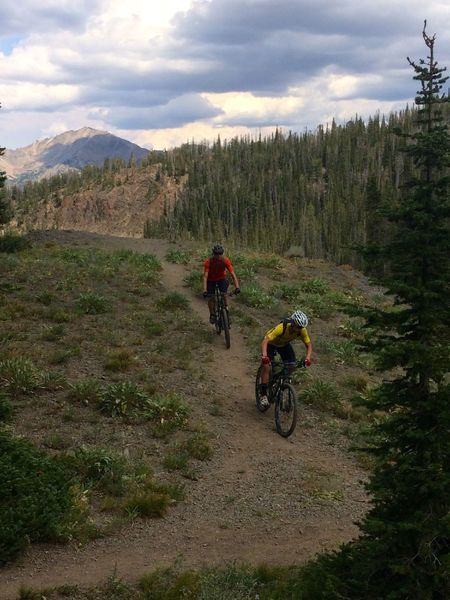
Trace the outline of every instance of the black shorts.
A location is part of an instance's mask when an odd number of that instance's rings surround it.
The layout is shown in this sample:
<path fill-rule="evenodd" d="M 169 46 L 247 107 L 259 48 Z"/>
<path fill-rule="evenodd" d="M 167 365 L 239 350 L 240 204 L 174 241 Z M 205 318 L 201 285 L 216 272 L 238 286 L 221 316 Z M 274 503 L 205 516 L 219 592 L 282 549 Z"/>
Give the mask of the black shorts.
<path fill-rule="evenodd" d="M 289 343 L 284 346 L 280 347 L 274 345 L 269 343 L 267 347 L 267 354 L 271 361 L 273 361 L 277 353 L 279 354 L 283 362 L 287 364 L 296 362 L 296 356 L 293 348 L 291 344 Z"/>
<path fill-rule="evenodd" d="M 227 278 L 216 281 L 213 281 L 207 280 L 207 292 L 209 296 L 214 296 L 215 292 L 215 288 L 216 284 L 217 284 L 222 294 L 226 293 L 229 286 L 229 282 Z"/>

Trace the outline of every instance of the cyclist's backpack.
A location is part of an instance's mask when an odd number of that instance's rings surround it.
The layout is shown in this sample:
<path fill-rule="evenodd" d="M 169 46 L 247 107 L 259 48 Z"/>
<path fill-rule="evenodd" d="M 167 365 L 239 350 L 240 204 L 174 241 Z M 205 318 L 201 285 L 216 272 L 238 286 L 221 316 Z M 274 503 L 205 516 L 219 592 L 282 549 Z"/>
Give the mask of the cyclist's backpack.
<path fill-rule="evenodd" d="M 282 336 L 283 335 L 284 335 L 286 331 L 287 326 L 292 323 L 292 319 L 289 317 L 283 317 L 281 321 L 279 322 L 283 324 Z"/>

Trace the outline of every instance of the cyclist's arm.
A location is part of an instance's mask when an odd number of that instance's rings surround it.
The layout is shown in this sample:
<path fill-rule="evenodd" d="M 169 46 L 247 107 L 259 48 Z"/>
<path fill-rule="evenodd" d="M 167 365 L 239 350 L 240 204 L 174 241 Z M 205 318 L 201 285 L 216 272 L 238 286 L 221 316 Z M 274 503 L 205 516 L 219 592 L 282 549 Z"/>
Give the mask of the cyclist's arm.
<path fill-rule="evenodd" d="M 312 344 L 311 342 L 307 343 L 304 342 L 306 349 L 306 360 L 311 360 L 312 348 Z"/>
<path fill-rule="evenodd" d="M 234 287 L 237 288 L 239 287 L 239 282 L 231 262 L 227 257 L 225 260 L 225 264 L 226 268 L 229 272 L 233 280 Z"/>
<path fill-rule="evenodd" d="M 203 291 L 206 292 L 207 290 L 207 284 L 209 269 L 209 261 L 205 261 L 204 265 L 203 280 Z"/>
<path fill-rule="evenodd" d="M 267 357 L 267 348 L 269 341 L 268 337 L 266 336 L 263 340 L 261 344 L 261 348 L 262 358 Z"/>
<path fill-rule="evenodd" d="M 234 286 L 235 288 L 239 288 L 239 282 L 237 277 L 234 271 L 235 270 L 231 270 L 230 272 L 231 278 L 232 276 Z"/>

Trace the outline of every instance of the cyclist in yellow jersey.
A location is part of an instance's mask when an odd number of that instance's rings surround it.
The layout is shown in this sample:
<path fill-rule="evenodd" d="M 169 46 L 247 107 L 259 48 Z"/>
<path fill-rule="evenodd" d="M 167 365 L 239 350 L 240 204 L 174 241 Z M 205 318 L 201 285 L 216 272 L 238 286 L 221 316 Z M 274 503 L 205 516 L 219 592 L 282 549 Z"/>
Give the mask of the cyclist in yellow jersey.
<path fill-rule="evenodd" d="M 309 367 L 311 364 L 312 344 L 307 330 L 308 320 L 307 316 L 303 312 L 296 310 L 286 322 L 281 322 L 267 332 L 261 344 L 263 369 L 261 375 L 260 400 L 261 406 L 267 406 L 269 402 L 267 396 L 267 386 L 270 378 L 271 364 L 277 352 L 284 363 L 288 366 L 296 362 L 296 355 L 291 343 L 295 339 L 300 338 L 305 345 L 306 351 L 305 366 Z"/>

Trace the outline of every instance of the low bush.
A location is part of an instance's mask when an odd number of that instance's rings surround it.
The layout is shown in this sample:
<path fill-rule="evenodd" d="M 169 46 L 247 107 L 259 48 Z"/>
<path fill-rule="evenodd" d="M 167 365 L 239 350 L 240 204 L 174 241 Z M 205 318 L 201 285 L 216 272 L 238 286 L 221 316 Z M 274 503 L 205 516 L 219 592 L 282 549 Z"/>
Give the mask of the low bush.
<path fill-rule="evenodd" d="M 97 380 L 91 379 L 86 379 L 75 382 L 75 383 L 69 384 L 68 398 L 82 403 L 86 405 L 91 404 L 97 404 L 101 395 L 101 385 Z"/>
<path fill-rule="evenodd" d="M 26 249 L 30 247 L 31 245 L 29 241 L 26 237 L 19 235 L 10 233 L 0 236 L 0 252 L 7 253 L 14 253 L 19 252 Z"/>
<path fill-rule="evenodd" d="M 24 549 L 29 541 L 53 541 L 64 537 L 65 527 L 69 524 L 73 503 L 71 487 L 73 482 L 71 473 L 61 460 L 50 457 L 27 442 L 13 437 L 5 432 L 0 432 L 0 560 L 0 564 L 4 564 Z"/>
<path fill-rule="evenodd" d="M 109 311 L 111 307 L 110 301 L 106 298 L 102 296 L 92 292 L 86 292 L 79 295 L 77 302 L 77 306 L 80 312 L 86 314 L 99 314 L 104 313 Z"/>
<path fill-rule="evenodd" d="M 182 309 L 183 310 L 187 308 L 189 304 L 188 299 L 182 294 L 176 291 L 169 293 L 157 302 L 157 307 L 162 310 L 169 311 Z"/>
<path fill-rule="evenodd" d="M 166 253 L 166 257 L 167 261 L 173 263 L 178 264 L 182 264 L 187 265 L 190 261 L 190 255 L 187 251 L 172 249 Z"/>
<path fill-rule="evenodd" d="M 74 453 L 67 455 L 65 459 L 82 483 L 89 485 L 105 493 L 116 496 L 122 495 L 125 491 L 127 482 L 126 477 L 128 470 L 127 461 L 123 456 L 116 452 L 102 448 L 90 447 L 83 445 L 75 450 Z"/>
<path fill-rule="evenodd" d="M 326 381 L 322 379 L 316 379 L 303 389 L 302 394 L 302 399 L 308 404 L 310 404 L 314 407 L 323 410 L 335 412 L 339 409 L 341 401 L 340 393 L 337 387 L 331 382 Z"/>
<path fill-rule="evenodd" d="M 161 517 L 165 515 L 170 504 L 171 499 L 167 494 L 158 492 L 146 491 L 142 492 L 139 492 L 126 499 L 124 503 L 124 509 L 126 513 L 132 516 L 151 517 Z"/>
<path fill-rule="evenodd" d="M 263 291 L 263 290 L 258 284 L 254 283 L 250 283 L 242 289 L 239 297 L 242 303 L 248 306 L 256 308 L 262 308 L 269 307 L 273 302 L 273 298 L 269 295 Z"/>
<path fill-rule="evenodd" d="M 39 373 L 32 361 L 24 358 L 13 358 L 0 361 L 0 388 L 5 389 L 8 394 L 14 398 L 34 392 L 39 385 Z"/>
<path fill-rule="evenodd" d="M 99 398 L 98 406 L 101 412 L 111 417 L 115 417 L 134 416 L 146 410 L 149 405 L 149 398 L 137 385 L 131 382 L 121 382 L 123 383 L 111 384 L 101 391 Z"/>

